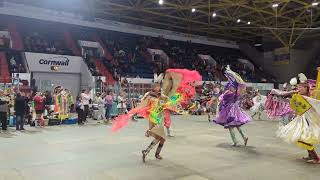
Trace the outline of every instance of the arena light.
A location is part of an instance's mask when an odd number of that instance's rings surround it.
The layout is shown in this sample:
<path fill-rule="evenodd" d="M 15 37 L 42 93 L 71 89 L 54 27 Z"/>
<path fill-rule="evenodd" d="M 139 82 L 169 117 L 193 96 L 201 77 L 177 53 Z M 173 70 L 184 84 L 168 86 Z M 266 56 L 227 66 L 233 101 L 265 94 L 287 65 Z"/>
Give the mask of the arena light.
<path fill-rule="evenodd" d="M 197 10 L 195 8 L 192 8 L 191 12 L 193 13 Z"/>
<path fill-rule="evenodd" d="M 218 15 L 214 12 L 212 15 L 212 17 L 216 17 Z"/>
<path fill-rule="evenodd" d="M 237 19 L 237 23 L 240 23 L 241 21 L 241 19 Z"/>
<path fill-rule="evenodd" d="M 163 5 L 164 1 L 163 0 L 159 0 L 158 4 L 159 2 L 159 5 Z"/>
<path fill-rule="evenodd" d="M 318 6 L 319 4 L 319 2 L 314 2 L 310 5 L 314 6 Z"/>
<path fill-rule="evenodd" d="M 247 24 L 250 25 L 251 23 L 252 22 L 248 21 Z"/>
<path fill-rule="evenodd" d="M 272 4 L 273 9 L 274 8 L 276 8 L 280 5 L 276 3 Z"/>
<path fill-rule="evenodd" d="M 260 43 L 255 43 L 254 45 L 255 47 L 259 47 L 263 45 Z"/>

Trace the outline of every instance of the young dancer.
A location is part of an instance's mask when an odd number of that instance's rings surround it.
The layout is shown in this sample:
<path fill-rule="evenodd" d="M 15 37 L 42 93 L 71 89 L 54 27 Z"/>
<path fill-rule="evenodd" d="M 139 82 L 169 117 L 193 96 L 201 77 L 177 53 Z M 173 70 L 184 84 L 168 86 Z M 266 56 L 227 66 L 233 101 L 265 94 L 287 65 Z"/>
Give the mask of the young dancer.
<path fill-rule="evenodd" d="M 266 96 L 261 95 L 257 90 L 256 96 L 253 99 L 253 103 L 255 104 L 251 107 L 251 111 L 255 114 L 252 115 L 253 120 L 255 116 L 258 115 L 259 119 L 260 120 L 261 120 L 261 116 L 263 111 L 264 111 L 264 105 L 266 100 Z"/>
<path fill-rule="evenodd" d="M 233 142 L 233 146 L 237 146 L 238 142 L 234 132 L 234 127 L 238 130 L 243 139 L 245 147 L 247 145 L 248 139 L 243 132 L 241 126 L 249 122 L 251 118 L 245 111 L 241 109 L 240 104 L 240 97 L 241 91 L 245 90 L 245 84 L 241 77 L 236 73 L 232 71 L 228 66 L 224 74 L 228 80 L 228 84 L 226 85 L 223 94 L 219 98 L 219 110 L 216 119 L 212 121 L 220 125 L 229 130 Z"/>
<path fill-rule="evenodd" d="M 201 77 L 197 71 L 191 71 L 184 69 L 168 69 L 165 74 L 164 79 L 162 82 L 162 89 L 160 83 L 163 77 L 163 76 L 158 77 L 151 91 L 146 93 L 143 97 L 139 106 L 131 110 L 126 114 L 120 116 L 116 118 L 113 124 L 112 131 L 114 132 L 127 125 L 130 119 L 136 114 L 140 115 L 149 121 L 149 127 L 145 134 L 145 136 L 154 138 L 148 147 L 142 151 L 142 159 L 144 163 L 147 155 L 155 145 L 159 144 L 156 151 L 155 156 L 158 159 L 162 159 L 160 153 L 164 144 L 166 139 L 164 126 L 165 122 L 164 117 L 164 111 L 175 111 L 178 104 L 184 103 L 190 99 L 195 95 L 195 90 L 192 84 L 195 81 L 201 81 Z"/>
<path fill-rule="evenodd" d="M 315 150 L 315 144 L 320 144 L 320 101 L 310 96 L 315 93 L 315 81 L 309 80 L 302 74 L 298 74 L 300 82 L 297 88 L 298 93 L 294 94 L 290 102 L 291 107 L 295 110 L 296 116 L 293 120 L 284 127 L 280 128 L 277 135 L 285 141 L 289 143 L 294 143 L 298 146 L 308 151 L 308 156 L 302 158 L 309 163 L 320 164 L 320 159 Z"/>

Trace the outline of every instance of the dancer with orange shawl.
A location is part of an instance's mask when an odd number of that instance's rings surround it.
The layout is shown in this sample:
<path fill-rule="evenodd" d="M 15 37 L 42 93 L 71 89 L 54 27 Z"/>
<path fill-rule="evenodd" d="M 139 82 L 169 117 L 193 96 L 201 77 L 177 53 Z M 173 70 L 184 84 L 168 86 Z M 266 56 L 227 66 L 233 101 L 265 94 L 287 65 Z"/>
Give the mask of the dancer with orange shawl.
<path fill-rule="evenodd" d="M 149 121 L 149 127 L 145 134 L 146 137 L 153 137 L 154 139 L 151 143 L 146 149 L 142 151 L 142 159 L 144 163 L 147 155 L 151 150 L 155 146 L 159 143 L 155 155 L 156 159 L 163 159 L 160 155 L 163 146 L 166 139 L 165 131 L 164 126 L 164 111 L 168 110 L 172 111 L 176 111 L 176 106 L 182 103 L 187 101 L 195 95 L 194 82 L 201 81 L 201 77 L 197 71 L 192 71 L 184 69 L 168 69 L 165 74 L 163 80 L 163 75 L 160 75 L 157 79 L 156 78 L 151 91 L 146 93 L 142 99 L 140 105 L 130 111 L 125 115 L 121 115 L 115 120 L 112 129 L 113 133 L 114 132 L 128 125 L 129 121 L 133 115 L 137 114 L 143 117 Z M 161 86 L 161 81 L 162 83 L 162 89 Z"/>

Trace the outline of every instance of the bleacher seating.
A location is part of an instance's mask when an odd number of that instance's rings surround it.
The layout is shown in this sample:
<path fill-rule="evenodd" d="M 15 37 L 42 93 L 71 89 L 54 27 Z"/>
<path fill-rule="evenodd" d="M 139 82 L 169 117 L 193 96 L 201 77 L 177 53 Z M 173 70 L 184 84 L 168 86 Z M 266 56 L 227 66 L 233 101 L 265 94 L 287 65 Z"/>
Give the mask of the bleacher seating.
<path fill-rule="evenodd" d="M 29 20 L 16 21 L 10 21 L 7 28 L 11 35 L 12 48 L 18 51 L 6 50 L 5 56 L 5 65 L 2 59 L 2 69 L 7 68 L 7 71 L 1 72 L 7 74 L 8 71 L 10 79 L 10 73 L 19 72 L 26 72 L 26 67 L 18 68 L 19 64 L 24 65 L 21 56 L 21 52 L 26 51 L 45 53 L 61 54 L 83 56 L 85 61 L 93 75 L 105 75 L 109 85 L 122 77 L 131 77 L 152 78 L 154 73 L 159 73 L 164 71 L 168 68 L 181 68 L 196 69 L 201 73 L 205 80 L 213 80 L 218 81 L 225 80 L 223 73 L 225 65 L 230 65 L 232 69 L 240 74 L 247 80 L 252 82 L 256 82 L 263 78 L 259 71 L 251 71 L 238 61 L 238 58 L 249 59 L 238 50 L 212 46 L 169 40 L 159 37 L 147 37 L 111 31 L 94 30 L 87 28 L 72 26 L 65 27 L 56 23 L 52 23 L 40 21 Z M 83 48 L 82 50 L 78 43 L 78 40 L 92 41 L 100 43 L 101 47 L 103 48 L 104 54 L 100 54 L 95 50 Z M 160 49 L 164 51 L 169 57 L 169 63 L 168 65 L 158 60 L 158 56 L 152 56 L 147 50 L 147 48 Z M 199 58 L 197 54 L 206 54 L 211 56 L 217 63 L 216 67 L 207 63 Z M 13 56 L 17 67 L 13 67 L 11 61 Z"/>

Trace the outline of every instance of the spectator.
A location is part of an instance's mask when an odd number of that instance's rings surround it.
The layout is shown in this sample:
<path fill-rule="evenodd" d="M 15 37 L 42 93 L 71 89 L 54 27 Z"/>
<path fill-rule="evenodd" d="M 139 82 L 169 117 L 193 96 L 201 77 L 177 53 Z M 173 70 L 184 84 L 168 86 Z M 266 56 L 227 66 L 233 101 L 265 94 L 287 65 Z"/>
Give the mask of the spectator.
<path fill-rule="evenodd" d="M 16 118 L 16 130 L 19 131 L 24 130 L 24 123 L 26 108 L 27 104 L 26 103 L 26 98 L 20 95 L 22 94 L 18 93 L 17 93 L 14 105 L 14 107 Z"/>
<path fill-rule="evenodd" d="M 1 89 L 0 91 L 0 119 L 2 126 L 2 130 L 6 131 L 7 129 L 7 116 L 9 109 L 9 100 L 5 95 L 5 94 Z"/>
<path fill-rule="evenodd" d="M 25 72 L 24 68 L 22 64 L 19 64 L 18 67 L 18 73 L 24 73 Z"/>
<path fill-rule="evenodd" d="M 33 101 L 34 99 L 34 108 L 36 113 L 36 117 L 35 122 L 37 125 L 44 126 L 44 122 L 43 115 L 44 112 L 46 107 L 45 106 L 46 99 L 41 92 L 38 92 L 34 98 Z"/>
<path fill-rule="evenodd" d="M 17 66 L 17 64 L 14 56 L 12 56 L 10 60 L 10 67 L 11 65 L 12 72 L 16 72 Z"/>
<path fill-rule="evenodd" d="M 120 115 L 126 113 L 126 106 L 125 97 L 125 93 L 123 92 L 121 92 L 117 98 L 118 103 L 117 106 L 118 111 Z"/>
<path fill-rule="evenodd" d="M 98 122 L 100 120 L 104 120 L 105 118 L 105 114 L 107 114 L 103 111 L 105 111 L 105 101 L 101 94 L 100 93 L 96 93 L 95 103 L 98 105 L 98 109 L 97 118 Z"/>
<path fill-rule="evenodd" d="M 81 97 L 79 96 L 77 96 L 76 101 L 76 110 L 78 117 L 78 125 L 82 125 L 84 124 L 82 120 L 83 120 L 83 111 L 84 113 L 83 108 L 81 101 Z"/>
<path fill-rule="evenodd" d="M 108 124 L 108 122 L 109 122 L 111 118 L 111 114 L 113 102 L 113 95 L 111 91 L 108 91 L 106 96 L 105 98 L 105 102 L 106 112 L 105 110 L 106 114 L 105 116 Z"/>
<path fill-rule="evenodd" d="M 83 115 L 81 120 L 83 123 L 87 121 L 87 119 L 86 119 L 88 115 L 89 111 L 89 106 L 91 99 L 91 97 L 89 93 L 89 90 L 82 90 L 81 97 L 81 104 L 83 107 L 83 112 L 82 116 Z"/>

